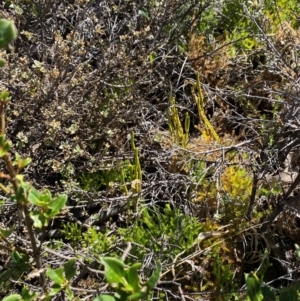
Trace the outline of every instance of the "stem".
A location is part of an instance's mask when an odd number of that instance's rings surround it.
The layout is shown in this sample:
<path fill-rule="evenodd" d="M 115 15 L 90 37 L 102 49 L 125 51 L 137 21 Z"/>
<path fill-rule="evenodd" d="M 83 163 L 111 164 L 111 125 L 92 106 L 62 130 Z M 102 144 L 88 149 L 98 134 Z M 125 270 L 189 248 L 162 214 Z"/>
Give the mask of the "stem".
<path fill-rule="evenodd" d="M 32 223 L 29 212 L 26 198 L 23 195 L 23 200 L 17 200 L 18 207 L 21 212 L 24 219 L 27 230 L 30 240 L 37 268 L 37 269 L 41 270 L 43 267 L 40 254 L 40 248 L 38 247 L 36 238 L 35 238 L 32 226 Z M 10 178 L 9 179 L 13 186 L 13 189 L 16 196 L 18 192 L 19 186 L 19 182 L 17 178 L 17 173 L 13 166 L 13 164 L 9 155 L 4 155 L 2 159 L 4 161 L 9 173 Z M 5 103 L 1 102 L 0 105 L 1 129 L 1 134 L 4 135 L 5 133 Z M 40 275 L 40 284 L 45 288 L 46 282 L 44 271 Z"/>
<path fill-rule="evenodd" d="M 5 120 L 5 103 L 3 102 L 0 103 L 0 107 L 1 123 L 1 134 L 4 135 L 5 133 L 5 127 L 6 129 Z"/>

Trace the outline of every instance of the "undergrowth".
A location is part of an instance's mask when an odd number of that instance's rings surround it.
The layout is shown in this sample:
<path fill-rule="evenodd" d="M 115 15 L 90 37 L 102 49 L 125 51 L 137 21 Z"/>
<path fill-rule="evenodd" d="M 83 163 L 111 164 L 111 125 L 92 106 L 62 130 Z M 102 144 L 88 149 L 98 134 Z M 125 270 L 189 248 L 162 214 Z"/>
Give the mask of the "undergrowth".
<path fill-rule="evenodd" d="M 235 0 L 215 1 L 181 1 L 149 2 L 122 1 L 117 3 L 76 1 L 68 4 L 52 1 L 37 3 L 21 1 L 4 1 L 0 8 L 0 16 L 14 19 L 21 32 L 17 40 L 12 23 L 1 20 L 0 25 L 9 30 L 0 32 L 1 65 L 9 62 L 2 71 L 0 100 L 1 118 L 0 156 L 3 160 L 0 188 L 3 192 L 1 238 L 1 296 L 7 300 L 54 300 L 59 298 L 72 300 L 169 299 L 205 298 L 209 300 L 247 300 L 243 293 L 245 281 L 250 300 L 264 300 L 263 279 L 276 259 L 281 263 L 283 272 L 273 277 L 293 282 L 297 277 L 293 242 L 299 238 L 299 218 L 292 207 L 281 202 L 292 181 L 285 183 L 278 177 L 283 171 L 299 172 L 298 166 L 285 166 L 285 158 L 299 148 L 298 96 L 299 92 L 299 6 L 297 0 L 272 0 L 243 2 Z M 6 130 L 4 109 L 7 109 L 8 126 Z M 6 39 L 14 41 L 15 49 L 6 43 Z M 297 196 L 296 190 L 283 201 Z M 268 291 L 271 301 L 279 298 Z M 243 272 L 255 271 L 243 279 Z M 296 296 L 299 288 L 295 285 L 292 289 Z M 278 207 L 280 212 L 271 220 Z M 280 293 L 292 292 L 287 288 Z"/>

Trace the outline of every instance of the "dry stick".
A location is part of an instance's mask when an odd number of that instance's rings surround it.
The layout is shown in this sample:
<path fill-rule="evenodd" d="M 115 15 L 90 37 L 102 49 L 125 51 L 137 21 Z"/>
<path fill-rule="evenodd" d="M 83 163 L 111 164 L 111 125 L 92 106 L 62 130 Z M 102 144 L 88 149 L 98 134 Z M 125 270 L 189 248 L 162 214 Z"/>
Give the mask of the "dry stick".
<path fill-rule="evenodd" d="M 300 183 L 300 173 L 299 173 L 291 185 L 287 192 L 283 195 L 282 199 L 276 206 L 272 214 L 271 215 L 261 228 L 261 231 L 265 231 L 267 228 L 268 224 L 274 221 L 277 217 L 284 209 L 285 205 L 288 205 L 289 201 L 288 198 L 294 190 Z M 292 201 L 295 199 L 291 198 L 291 202 Z"/>
<path fill-rule="evenodd" d="M 251 192 L 249 205 L 246 217 L 247 217 L 248 220 L 251 221 L 254 207 L 256 193 L 257 191 L 258 178 L 257 173 L 255 170 L 254 173 L 252 188 Z"/>

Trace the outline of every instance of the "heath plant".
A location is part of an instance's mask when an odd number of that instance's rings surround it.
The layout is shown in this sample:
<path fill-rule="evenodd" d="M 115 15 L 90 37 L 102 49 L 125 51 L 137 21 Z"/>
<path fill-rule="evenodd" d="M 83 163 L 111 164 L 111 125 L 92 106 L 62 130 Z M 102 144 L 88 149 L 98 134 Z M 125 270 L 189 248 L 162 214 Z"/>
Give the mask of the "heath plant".
<path fill-rule="evenodd" d="M 30 158 L 22 159 L 17 152 L 12 159 L 11 151 L 12 146 L 6 137 L 6 119 L 5 110 L 10 98 L 9 91 L 0 92 L 0 157 L 3 163 L 3 170 L 0 174 L 1 181 L 0 186 L 4 199 L 10 200 L 18 210 L 20 219 L 19 223 L 24 225 L 24 236 L 21 240 L 26 241 L 25 246 L 19 244 L 13 237 L 19 235 L 16 230 L 16 224 L 8 228 L 1 226 L 0 231 L 0 247 L 11 259 L 10 267 L 5 267 L 0 277 L 7 280 L 12 278 L 16 281 L 26 281 L 38 278 L 39 292 L 29 289 L 29 284 L 23 286 L 19 293 L 9 294 L 11 287 L 9 285 L 1 288 L 7 290 L 8 294 L 3 300 L 8 301 L 18 300 L 23 301 L 41 300 L 46 301 L 63 297 L 64 300 L 76 300 L 70 283 L 77 273 L 76 263 L 78 258 L 70 258 L 58 268 L 53 268 L 45 264 L 43 240 L 39 234 L 44 232 L 48 225 L 61 213 L 67 202 L 67 195 L 61 194 L 53 196 L 48 189 L 38 190 L 29 182 L 24 179 L 22 172 L 31 162 Z M 128 267 L 121 261 L 115 258 L 104 258 L 100 259 L 105 268 L 104 277 L 116 292 L 114 296 L 106 295 L 97 296 L 94 300 L 118 300 L 122 301 L 131 300 L 145 299 L 154 288 L 160 276 L 160 264 L 147 282 L 142 282 L 138 274 L 141 264 L 135 264 Z M 96 253 L 105 252 L 110 246 L 109 240 L 102 240 L 106 236 L 91 228 L 83 236 L 85 247 Z M 14 24 L 10 21 L 0 19 L 0 47 L 5 48 L 16 39 L 17 33 Z M 67 232 L 72 230 L 74 235 L 79 236 L 79 231 L 68 227 Z M 140 174 L 137 178 L 142 179 Z M 5 204 L 4 200 L 1 205 Z"/>

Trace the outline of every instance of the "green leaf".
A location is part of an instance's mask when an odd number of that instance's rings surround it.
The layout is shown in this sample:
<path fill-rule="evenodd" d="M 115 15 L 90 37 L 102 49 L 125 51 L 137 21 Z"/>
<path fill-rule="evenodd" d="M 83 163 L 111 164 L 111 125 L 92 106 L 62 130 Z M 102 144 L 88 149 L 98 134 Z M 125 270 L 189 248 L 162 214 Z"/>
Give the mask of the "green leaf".
<path fill-rule="evenodd" d="M 139 15 L 147 19 L 149 19 L 148 13 L 147 13 L 145 9 L 141 7 L 142 8 L 138 8 L 138 11 Z"/>
<path fill-rule="evenodd" d="M 67 201 L 67 195 L 63 194 L 59 195 L 50 202 L 48 206 L 51 210 L 52 215 L 54 215 L 58 214 L 65 205 Z"/>
<path fill-rule="evenodd" d="M 298 294 L 296 289 L 292 286 L 290 287 L 283 288 L 280 292 L 279 299 L 279 301 L 298 301 Z"/>
<path fill-rule="evenodd" d="M 23 187 L 20 185 L 19 185 L 17 190 L 16 195 L 11 195 L 11 199 L 14 201 L 17 201 L 17 203 L 21 203 L 25 201 L 25 199 L 24 195 L 25 191 Z"/>
<path fill-rule="evenodd" d="M 117 284 L 124 284 L 125 268 L 125 264 L 120 260 L 115 258 L 109 257 L 103 257 L 102 259 L 101 257 L 101 262 L 105 267 L 105 273 L 104 275 L 106 279 L 110 285 Z"/>
<path fill-rule="evenodd" d="M 26 158 L 22 160 L 22 164 L 21 167 L 24 168 L 28 166 L 32 161 L 33 160 L 29 157 L 27 158 Z"/>
<path fill-rule="evenodd" d="M 50 293 L 49 291 L 48 296 L 52 296 L 52 297 L 54 296 L 62 290 L 62 286 L 57 284 L 54 284 L 51 288 Z M 52 300 L 52 298 L 48 299 L 51 300 Z"/>
<path fill-rule="evenodd" d="M 22 299 L 21 295 L 17 294 L 12 294 L 14 295 L 11 295 L 7 297 L 6 297 L 1 301 L 17 301 L 22 300 Z"/>
<path fill-rule="evenodd" d="M 3 58 L 0 58 L 0 67 L 4 67 L 5 66 L 6 62 Z"/>
<path fill-rule="evenodd" d="M 247 293 L 251 301 L 262 301 L 263 299 L 263 297 L 261 289 L 261 284 L 257 276 L 252 272 L 251 272 L 248 274 L 245 273 L 245 277 L 247 289 Z"/>
<path fill-rule="evenodd" d="M 141 291 L 136 293 L 135 293 L 127 297 L 129 298 L 126 299 L 131 300 L 140 300 L 146 298 L 147 294 L 148 296 L 147 291 Z"/>
<path fill-rule="evenodd" d="M 0 135 L 0 157 L 2 157 L 6 155 L 7 155 L 8 151 L 9 151 L 10 147 L 9 143 L 6 140 L 6 136 L 4 135 Z"/>
<path fill-rule="evenodd" d="M 72 291 L 68 285 L 65 289 L 66 295 L 67 293 L 68 300 L 73 300 L 74 299 L 74 295 Z"/>
<path fill-rule="evenodd" d="M 32 160 L 30 159 L 32 158 L 28 158 L 22 159 L 21 156 L 17 153 L 15 153 L 15 160 L 12 162 L 17 165 L 19 169 L 20 169 L 24 168 L 30 164 Z"/>
<path fill-rule="evenodd" d="M 140 263 L 136 263 L 132 265 L 126 272 L 127 275 L 125 276 L 127 280 L 127 281 L 133 289 L 134 294 L 135 293 L 139 292 L 141 288 L 140 283 L 140 279 L 138 274 L 138 270 L 141 268 L 142 264 Z"/>
<path fill-rule="evenodd" d="M 3 19 L 0 19 L 0 46 L 1 48 L 5 48 L 13 41 L 17 38 L 17 31 L 15 25 L 11 21 Z"/>
<path fill-rule="evenodd" d="M 19 251 L 14 250 L 12 253 L 12 258 L 13 262 L 17 264 L 18 265 L 22 265 L 26 263 L 27 261 L 28 263 L 28 255 L 23 253 L 17 252 Z"/>
<path fill-rule="evenodd" d="M 298 244 L 295 244 L 295 246 L 298 258 L 300 259 L 300 248 Z"/>
<path fill-rule="evenodd" d="M 0 232 L 3 237 L 7 238 L 12 234 L 15 229 L 15 226 L 11 227 L 13 228 L 7 230 L 5 229 L 0 228 Z"/>
<path fill-rule="evenodd" d="M 33 224 L 35 228 L 40 229 L 41 229 L 48 224 L 47 223 L 47 222 L 45 218 L 40 211 L 35 210 L 35 211 L 30 212 L 30 216 L 33 221 L 34 224 Z"/>
<path fill-rule="evenodd" d="M 92 300 L 95 301 L 115 301 L 115 298 L 113 296 L 107 295 L 101 295 L 99 296 L 98 296 L 94 299 Z"/>
<path fill-rule="evenodd" d="M 157 266 L 154 272 L 146 283 L 145 285 L 146 285 L 149 290 L 153 290 L 155 287 L 160 277 L 161 269 L 161 265 L 159 261 L 157 264 Z"/>
<path fill-rule="evenodd" d="M 60 268 L 54 269 L 50 269 L 52 268 L 47 269 L 46 275 L 56 284 L 60 286 L 61 286 L 65 283 L 65 279 L 63 274 L 64 268 L 62 267 Z"/>
<path fill-rule="evenodd" d="M 34 293 L 30 292 L 28 288 L 27 287 L 23 287 L 22 292 L 21 290 L 21 295 L 24 301 L 32 301 L 36 300 L 37 294 L 38 293 Z"/>
<path fill-rule="evenodd" d="M 41 204 L 43 204 L 43 206 L 45 206 L 49 207 L 49 202 L 51 201 L 52 197 L 50 191 L 47 189 L 45 189 L 42 193 L 40 200 Z"/>
<path fill-rule="evenodd" d="M 8 100 L 10 93 L 9 95 L 9 91 L 4 91 L 0 93 L 0 100 L 6 102 Z"/>
<path fill-rule="evenodd" d="M 26 187 L 29 192 L 27 198 L 30 203 L 34 205 L 40 206 L 46 204 L 43 202 L 41 202 L 42 194 L 36 189 L 32 186 L 30 187 Z"/>
<path fill-rule="evenodd" d="M 65 275 L 67 280 L 69 280 L 76 275 L 75 260 L 76 259 L 73 259 L 69 260 L 66 264 L 65 262 L 64 269 Z"/>

